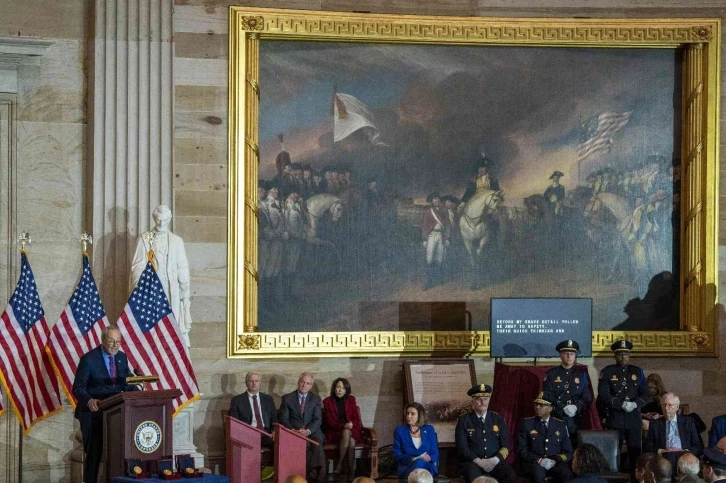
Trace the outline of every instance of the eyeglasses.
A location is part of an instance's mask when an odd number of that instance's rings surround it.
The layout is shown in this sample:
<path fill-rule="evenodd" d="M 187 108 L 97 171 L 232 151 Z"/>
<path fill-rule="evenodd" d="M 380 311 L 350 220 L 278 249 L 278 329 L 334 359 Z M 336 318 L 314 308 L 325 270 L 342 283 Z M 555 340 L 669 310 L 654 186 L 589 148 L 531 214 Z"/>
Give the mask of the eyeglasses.
<path fill-rule="evenodd" d="M 676 408 L 680 405 L 678 404 L 665 404 L 665 403 L 661 405 L 667 408 Z"/>
<path fill-rule="evenodd" d="M 105 339 L 104 339 L 107 344 L 112 346 L 116 345 L 120 345 L 122 341 L 122 339 L 113 339 L 107 338 Z"/>

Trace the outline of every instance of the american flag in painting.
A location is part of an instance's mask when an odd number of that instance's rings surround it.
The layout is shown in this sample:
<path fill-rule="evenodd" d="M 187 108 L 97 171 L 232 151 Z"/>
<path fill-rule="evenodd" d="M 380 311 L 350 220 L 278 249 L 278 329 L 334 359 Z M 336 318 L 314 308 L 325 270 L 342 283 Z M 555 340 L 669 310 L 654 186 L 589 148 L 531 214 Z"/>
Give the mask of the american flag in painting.
<path fill-rule="evenodd" d="M 102 331 L 109 323 L 100 299 L 96 284 L 91 272 L 88 255 L 83 253 L 83 272 L 76 288 L 63 312 L 51 332 L 48 343 L 47 350 L 65 391 L 74 408 L 77 401 L 72 394 L 73 381 L 80 359 L 83 355 L 101 344 Z"/>
<path fill-rule="evenodd" d="M 23 251 L 21 257 L 21 270 L 18 283 L 0 322 L 0 373 L 9 400 L 25 432 L 29 431 L 34 424 L 56 412 L 62 408 L 60 400 L 57 378 L 45 350 L 49 332 L 49 328 L 44 316 L 33 274 L 26 255 Z"/>
<path fill-rule="evenodd" d="M 187 348 L 183 340 L 160 280 L 151 263 L 148 262 L 117 323 L 124 339 L 123 347 L 131 366 L 140 370 L 146 375 L 159 375 L 158 389 L 181 389 L 182 395 L 173 402 L 175 414 L 186 405 L 199 398 L 198 386 Z"/>
<path fill-rule="evenodd" d="M 578 159 L 581 161 L 590 156 L 600 153 L 610 151 L 614 134 L 628 123 L 632 114 L 632 111 L 622 113 L 610 112 L 604 112 L 592 117 L 582 125 L 582 138 L 578 148 Z"/>

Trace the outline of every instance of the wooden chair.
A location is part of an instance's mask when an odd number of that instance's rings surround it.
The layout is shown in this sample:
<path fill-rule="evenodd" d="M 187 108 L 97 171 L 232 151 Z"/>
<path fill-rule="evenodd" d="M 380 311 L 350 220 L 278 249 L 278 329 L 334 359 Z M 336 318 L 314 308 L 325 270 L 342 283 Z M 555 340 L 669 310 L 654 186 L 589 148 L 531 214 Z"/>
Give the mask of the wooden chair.
<path fill-rule="evenodd" d="M 358 466 L 358 460 L 366 460 L 364 471 L 366 476 L 374 479 L 378 478 L 378 443 L 375 429 L 371 428 L 362 427 L 361 432 L 361 441 L 356 441 L 355 451 L 356 467 Z M 324 443 L 324 451 L 326 460 L 337 461 L 339 456 L 339 446 L 334 443 Z M 357 406 L 358 411 L 360 416 L 360 408 Z"/>

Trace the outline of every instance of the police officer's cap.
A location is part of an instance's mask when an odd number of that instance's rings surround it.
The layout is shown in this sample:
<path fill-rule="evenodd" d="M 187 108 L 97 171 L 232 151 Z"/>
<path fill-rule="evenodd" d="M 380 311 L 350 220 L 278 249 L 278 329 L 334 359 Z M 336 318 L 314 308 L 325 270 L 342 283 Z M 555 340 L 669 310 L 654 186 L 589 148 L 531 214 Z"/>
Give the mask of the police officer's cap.
<path fill-rule="evenodd" d="M 551 175 L 549 179 L 552 179 L 556 177 L 564 177 L 564 174 L 560 171 L 554 171 L 552 175 Z"/>
<path fill-rule="evenodd" d="M 469 397 L 491 397 L 492 391 L 492 387 L 488 385 L 483 384 L 473 386 L 467 393 Z"/>
<path fill-rule="evenodd" d="M 430 203 L 432 202 L 434 198 L 438 198 L 441 199 L 441 198 L 438 192 L 433 192 L 428 195 L 426 199 L 427 202 Z"/>
<path fill-rule="evenodd" d="M 556 349 L 559 352 L 572 352 L 579 353 L 579 345 L 576 341 L 569 339 L 571 340 L 566 340 L 561 342 L 557 344 Z"/>
<path fill-rule="evenodd" d="M 707 465 L 717 469 L 726 470 L 726 455 L 721 448 L 715 447 L 713 448 L 705 448 L 703 451 L 703 462 Z"/>
<path fill-rule="evenodd" d="M 540 392 L 537 397 L 533 402 L 536 404 L 539 404 L 547 406 L 552 406 L 553 402 L 551 395 L 548 393 Z"/>
<path fill-rule="evenodd" d="M 624 339 L 615 342 L 611 345 L 611 349 L 614 353 L 623 352 L 630 352 L 633 348 L 633 344 L 629 341 Z"/>

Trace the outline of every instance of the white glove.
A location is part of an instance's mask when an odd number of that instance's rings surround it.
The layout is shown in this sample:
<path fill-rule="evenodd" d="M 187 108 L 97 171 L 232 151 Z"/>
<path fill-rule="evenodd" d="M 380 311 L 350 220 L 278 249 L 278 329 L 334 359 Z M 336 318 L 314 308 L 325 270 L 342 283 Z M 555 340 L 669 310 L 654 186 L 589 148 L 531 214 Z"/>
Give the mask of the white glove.
<path fill-rule="evenodd" d="M 498 463 L 499 459 L 495 457 L 491 457 L 491 458 L 484 459 L 484 465 L 482 469 L 487 472 L 491 472 Z"/>
<path fill-rule="evenodd" d="M 631 401 L 627 401 L 622 404 L 622 409 L 628 413 L 632 411 L 636 408 L 637 408 L 637 404 Z"/>
<path fill-rule="evenodd" d="M 549 470 L 555 466 L 555 461 L 551 459 L 547 458 L 542 458 L 539 463 L 545 470 Z"/>
<path fill-rule="evenodd" d="M 572 404 L 569 404 L 564 407 L 564 412 L 567 416 L 572 417 L 576 414 L 577 410 L 576 406 Z"/>

